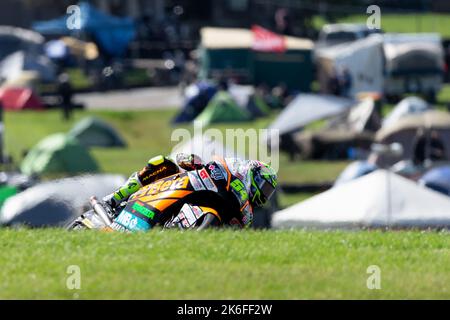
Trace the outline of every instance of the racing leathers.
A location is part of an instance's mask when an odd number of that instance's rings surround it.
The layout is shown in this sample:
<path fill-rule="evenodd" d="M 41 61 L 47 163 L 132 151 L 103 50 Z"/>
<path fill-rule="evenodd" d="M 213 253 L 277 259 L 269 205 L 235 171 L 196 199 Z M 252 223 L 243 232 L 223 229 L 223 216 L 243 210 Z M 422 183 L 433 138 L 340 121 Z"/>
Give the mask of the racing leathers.
<path fill-rule="evenodd" d="M 176 162 L 167 157 L 161 155 L 151 158 L 142 170 L 135 172 L 130 176 L 125 184 L 109 195 L 102 199 L 111 207 L 116 208 L 122 203 L 128 200 L 130 196 L 136 192 L 142 187 L 168 176 L 178 173 L 183 170 L 189 171 L 199 169 L 212 164 L 221 166 L 223 165 L 227 166 L 233 176 L 242 181 L 244 186 L 250 186 L 247 180 L 249 167 L 251 162 L 234 158 L 221 159 L 221 161 L 215 161 L 205 164 L 198 155 L 181 153 L 176 155 Z M 241 206 L 239 214 L 236 214 L 234 218 L 229 220 L 227 224 L 236 225 L 243 227 L 249 226 L 253 218 L 253 209 L 251 205 Z M 217 216 L 217 212 L 214 208 L 202 206 L 201 210 L 206 213 L 213 213 Z M 193 205 L 189 204 L 193 210 L 200 208 Z"/>

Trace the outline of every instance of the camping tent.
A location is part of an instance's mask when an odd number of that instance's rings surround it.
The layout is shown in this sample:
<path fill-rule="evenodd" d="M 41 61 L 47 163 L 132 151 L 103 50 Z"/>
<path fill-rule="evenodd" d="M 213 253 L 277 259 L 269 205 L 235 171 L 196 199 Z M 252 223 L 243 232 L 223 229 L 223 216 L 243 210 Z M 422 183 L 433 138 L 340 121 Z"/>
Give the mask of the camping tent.
<path fill-rule="evenodd" d="M 414 96 L 410 96 L 403 99 L 398 103 L 386 117 L 383 121 L 383 127 L 386 128 L 389 126 L 394 125 L 403 117 L 408 115 L 421 113 L 426 111 L 430 109 L 430 105 L 422 99 L 418 97 Z"/>
<path fill-rule="evenodd" d="M 383 72 L 383 41 L 381 35 L 375 34 L 365 38 L 349 43 L 342 44 L 317 50 L 315 54 L 317 59 L 318 74 L 319 82 L 323 92 L 331 92 L 329 87 L 330 79 L 338 75 L 339 72 L 345 69 L 349 71 L 352 81 L 350 92 L 350 96 L 355 97 L 360 93 L 365 92 L 383 92 L 384 79 Z"/>
<path fill-rule="evenodd" d="M 382 128 L 377 132 L 375 140 L 379 143 L 384 144 L 390 144 L 396 142 L 400 143 L 403 148 L 403 155 L 382 154 L 378 156 L 377 165 L 381 166 L 392 165 L 401 160 L 409 160 L 413 158 L 417 134 L 419 130 L 425 130 L 425 133 L 429 135 L 432 131 L 437 133 L 439 138 L 444 145 L 446 159 L 450 159 L 450 113 L 436 110 L 430 110 L 422 113 L 406 116 L 402 118 L 393 125 L 386 128 Z"/>
<path fill-rule="evenodd" d="M 366 131 L 359 132 L 343 129 L 323 129 L 325 130 L 299 132 L 292 135 L 292 140 L 295 145 L 295 147 L 291 149 L 282 145 L 282 149 L 295 154 L 296 151 L 301 154 L 302 158 L 311 159 L 325 159 L 329 160 L 348 159 L 352 159 L 364 157 L 364 155 L 369 150 L 374 138 L 374 133 Z"/>
<path fill-rule="evenodd" d="M 335 181 L 334 186 L 349 182 L 350 181 L 370 173 L 376 170 L 377 170 L 377 166 L 367 161 L 355 161 L 351 163 L 343 170 Z"/>
<path fill-rule="evenodd" d="M 271 111 L 271 107 L 267 104 L 262 95 L 255 93 L 248 97 L 248 101 L 246 105 L 246 110 L 251 114 L 252 118 L 264 117 L 265 116 L 269 115 L 270 111 Z"/>
<path fill-rule="evenodd" d="M 273 226 L 277 228 L 307 227 L 330 228 L 390 227 L 395 228 L 409 228 L 450 227 L 450 198 L 427 188 L 420 186 L 414 182 L 386 170 L 377 170 L 377 171 L 331 189 L 309 199 L 275 213 L 272 222 Z"/>
<path fill-rule="evenodd" d="M 24 72 L 32 72 L 36 74 L 39 80 L 47 82 L 51 82 L 55 80 L 56 76 L 56 68 L 49 58 L 43 55 L 38 55 L 25 51 L 16 51 L 3 59 L 0 63 L 0 75 L 1 79 L 8 82 L 12 82 L 20 78 Z"/>
<path fill-rule="evenodd" d="M 5 110 L 11 110 L 34 109 L 43 109 L 44 105 L 40 98 L 29 88 L 5 88 L 0 90 L 0 101 L 2 105 Z"/>
<path fill-rule="evenodd" d="M 440 192 L 450 197 L 450 167 L 447 163 L 447 165 L 441 165 L 433 168 L 429 170 L 419 179 L 419 183 L 420 183 L 438 192 Z"/>
<path fill-rule="evenodd" d="M 178 123 L 189 122 L 195 119 L 205 108 L 209 102 L 216 93 L 217 89 L 216 85 L 210 82 L 206 81 L 199 81 L 195 83 L 188 86 L 185 90 L 185 101 L 179 113 L 175 117 L 172 121 L 174 123 Z"/>
<path fill-rule="evenodd" d="M 304 94 L 299 94 L 286 107 L 269 127 L 269 129 L 277 129 L 281 135 L 297 131 L 309 124 L 315 121 L 333 117 L 347 112 L 354 102 L 352 99 L 343 98 L 330 95 Z"/>
<path fill-rule="evenodd" d="M 353 105 L 348 112 L 330 119 L 327 127 L 330 129 L 339 129 L 349 131 L 356 133 L 360 133 L 366 131 L 376 132 L 381 126 L 381 116 L 375 100 L 371 97 L 362 98 L 362 99 Z"/>
<path fill-rule="evenodd" d="M 207 27 L 201 29 L 200 59 L 201 65 L 200 78 L 212 78 L 233 77 L 243 83 L 251 83 L 256 85 L 264 83 L 270 86 L 274 86 L 284 83 L 289 89 L 309 92 L 313 77 L 313 69 L 312 56 L 313 42 L 308 39 L 282 36 L 286 48 L 285 52 L 260 52 L 254 47 L 256 36 L 251 30 L 234 28 L 217 28 Z"/>
<path fill-rule="evenodd" d="M 205 126 L 212 123 L 225 122 L 233 122 L 246 121 L 251 118 L 249 113 L 245 109 L 240 107 L 235 101 L 229 93 L 225 91 L 218 91 L 214 96 L 203 111 L 198 115 L 195 121 L 201 121 Z"/>
<path fill-rule="evenodd" d="M 74 139 L 67 136 L 61 133 L 57 133 L 46 137 L 42 140 L 30 150 L 24 159 L 21 165 L 21 171 L 25 174 L 64 173 L 68 173 L 72 174 L 84 172 L 97 172 L 99 169 L 97 163 L 87 150 Z"/>
<path fill-rule="evenodd" d="M 0 60 L 13 53 L 19 51 L 25 51 L 30 53 L 34 55 L 43 55 L 43 44 L 45 40 L 43 36 L 36 32 L 30 30 L 9 26 L 0 26 Z"/>
<path fill-rule="evenodd" d="M 86 117 L 75 124 L 68 134 L 68 136 L 77 140 L 82 146 L 87 147 L 125 147 L 126 145 L 125 141 L 115 129 L 107 123 L 97 118 L 93 117 Z"/>
<path fill-rule="evenodd" d="M 119 175 L 103 174 L 94 174 L 61 179 L 43 182 L 7 199 L 0 213 L 0 224 L 5 225 L 11 225 L 26 224 L 33 227 L 43 227 L 48 226 L 59 227 L 63 227 L 89 208 L 88 201 L 89 197 L 94 196 L 101 198 L 119 187 L 125 182 L 125 178 Z"/>
<path fill-rule="evenodd" d="M 73 35 L 81 33 L 86 33 L 92 36 L 101 49 L 110 55 L 115 56 L 122 56 L 126 51 L 130 42 L 132 41 L 136 33 L 135 26 L 132 19 L 127 17 L 121 18 L 112 16 L 104 13 L 98 10 L 87 2 L 81 2 L 77 5 L 80 9 L 80 27 L 71 29 L 67 26 L 68 18 L 65 16 L 52 20 L 33 23 L 33 29 L 45 35 Z"/>

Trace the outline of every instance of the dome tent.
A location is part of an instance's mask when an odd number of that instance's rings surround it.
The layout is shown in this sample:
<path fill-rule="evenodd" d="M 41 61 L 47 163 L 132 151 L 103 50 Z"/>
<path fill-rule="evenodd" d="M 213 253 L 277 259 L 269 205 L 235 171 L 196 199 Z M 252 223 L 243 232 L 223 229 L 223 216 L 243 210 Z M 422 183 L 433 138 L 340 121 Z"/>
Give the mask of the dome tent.
<path fill-rule="evenodd" d="M 205 126 L 214 123 L 249 121 L 251 118 L 250 114 L 245 109 L 240 107 L 229 93 L 225 91 L 220 91 L 214 95 L 214 96 L 203 111 L 198 115 L 195 121 L 201 121 Z"/>
<path fill-rule="evenodd" d="M 21 167 L 22 173 L 29 175 L 35 174 L 54 173 L 67 173 L 72 174 L 84 172 L 98 172 L 99 168 L 96 162 L 86 149 L 86 148 L 79 144 L 78 141 L 62 133 L 57 133 L 46 137 L 32 148 L 22 162 Z"/>
<path fill-rule="evenodd" d="M 79 143 L 85 147 L 90 147 L 94 146 L 103 147 L 125 147 L 126 145 L 125 141 L 119 134 L 116 130 L 107 123 L 97 118 L 93 117 L 88 117 L 81 120 L 77 123 L 73 127 L 68 134 L 69 137 L 76 139 Z"/>
<path fill-rule="evenodd" d="M 348 229 L 369 227 L 370 228 L 438 228 L 450 226 L 450 200 L 447 196 L 429 189 L 394 173 L 384 170 L 379 170 L 359 178 L 337 186 L 316 196 L 275 213 L 271 225 L 276 228 L 333 228 Z M 358 194 L 365 195 L 357 197 Z"/>

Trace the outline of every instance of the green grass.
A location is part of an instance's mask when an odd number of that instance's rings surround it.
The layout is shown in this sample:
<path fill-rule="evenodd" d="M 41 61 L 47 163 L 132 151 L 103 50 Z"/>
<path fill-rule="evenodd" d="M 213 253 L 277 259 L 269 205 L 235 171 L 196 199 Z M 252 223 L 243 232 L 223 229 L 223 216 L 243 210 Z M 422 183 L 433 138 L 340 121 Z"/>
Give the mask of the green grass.
<path fill-rule="evenodd" d="M 435 32 L 440 33 L 442 37 L 450 37 L 450 14 L 439 14 L 435 13 L 431 14 L 393 14 L 383 13 L 383 8 L 381 11 L 381 28 L 386 32 L 414 33 L 417 32 Z M 360 15 L 352 15 L 339 19 L 338 22 L 353 23 L 360 23 L 365 24 L 369 16 L 369 15 L 362 14 Z M 319 30 L 326 22 L 322 17 L 318 16 L 314 18 L 313 24 Z"/>
<path fill-rule="evenodd" d="M 0 299 L 74 299 L 213 299 L 319 299 L 341 298 L 359 299 L 450 298 L 450 238 L 447 233 L 427 232 L 385 232 L 377 231 L 355 232 L 255 231 L 165 232 L 153 232 L 129 235 L 91 232 L 69 232 L 54 230 L 5 230 L 0 230 Z M 79 265 L 81 273 L 81 290 L 68 290 L 66 286 L 68 265 Z M 369 290 L 366 285 L 368 275 L 366 271 L 369 265 L 378 265 L 381 270 L 381 290 Z"/>

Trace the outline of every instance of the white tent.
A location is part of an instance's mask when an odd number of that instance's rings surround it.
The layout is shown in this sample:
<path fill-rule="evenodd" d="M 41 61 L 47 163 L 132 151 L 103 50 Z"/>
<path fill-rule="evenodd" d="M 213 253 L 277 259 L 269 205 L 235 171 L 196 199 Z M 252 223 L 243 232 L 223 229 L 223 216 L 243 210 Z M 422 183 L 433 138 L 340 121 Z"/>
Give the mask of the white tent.
<path fill-rule="evenodd" d="M 450 227 L 450 198 L 434 191 L 418 185 L 414 182 L 386 170 L 377 170 L 375 172 L 338 186 L 302 202 L 275 213 L 271 225 L 276 228 L 308 227 L 319 228 L 341 228 L 382 227 L 404 228 L 413 227 L 419 228 L 438 227 Z"/>
<path fill-rule="evenodd" d="M 401 100 L 392 110 L 386 117 L 383 121 L 383 128 L 386 128 L 397 123 L 403 117 L 408 115 L 422 113 L 430 109 L 429 104 L 419 97 L 411 96 L 412 97 L 407 97 Z"/>
<path fill-rule="evenodd" d="M 351 76 L 352 84 L 349 94 L 354 97 L 363 92 L 383 92 L 384 79 L 383 72 L 383 38 L 377 33 L 366 38 L 349 43 L 342 44 L 317 50 L 316 55 L 320 68 L 333 68 L 325 72 L 330 75 L 333 73 L 338 72 L 344 69 L 348 70 Z"/>
<path fill-rule="evenodd" d="M 333 117 L 341 114 L 345 114 L 354 103 L 354 100 L 330 95 L 304 94 L 299 94 L 294 100 L 289 103 L 287 107 L 283 110 L 273 123 L 269 127 L 269 129 L 278 129 L 280 135 L 296 131 L 313 122 L 319 120 Z"/>
<path fill-rule="evenodd" d="M 42 55 L 36 55 L 28 52 L 22 51 L 17 51 L 3 59 L 0 63 L 0 76 L 3 80 L 8 81 L 13 81 L 21 77 L 23 73 L 27 71 L 31 71 L 36 72 L 39 77 L 42 81 L 54 81 L 56 76 L 56 69 L 52 62 L 46 56 Z"/>

